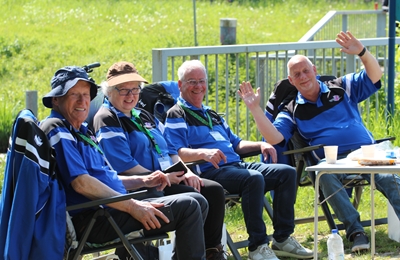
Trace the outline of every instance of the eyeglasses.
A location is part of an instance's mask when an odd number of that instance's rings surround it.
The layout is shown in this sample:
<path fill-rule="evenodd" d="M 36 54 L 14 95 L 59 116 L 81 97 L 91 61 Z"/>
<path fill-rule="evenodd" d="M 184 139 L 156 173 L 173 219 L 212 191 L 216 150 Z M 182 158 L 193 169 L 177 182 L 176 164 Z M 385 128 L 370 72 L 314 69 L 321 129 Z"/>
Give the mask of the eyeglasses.
<path fill-rule="evenodd" d="M 198 84 L 203 85 L 207 83 L 207 78 L 203 78 L 205 79 L 193 80 L 191 80 L 183 81 L 189 84 L 189 86 L 190 86 L 194 87 L 198 85 Z"/>
<path fill-rule="evenodd" d="M 128 96 L 131 92 L 132 94 L 133 95 L 138 95 L 140 92 L 141 88 L 124 89 L 119 89 L 115 87 L 113 88 L 116 90 L 117 90 L 120 96 Z"/>

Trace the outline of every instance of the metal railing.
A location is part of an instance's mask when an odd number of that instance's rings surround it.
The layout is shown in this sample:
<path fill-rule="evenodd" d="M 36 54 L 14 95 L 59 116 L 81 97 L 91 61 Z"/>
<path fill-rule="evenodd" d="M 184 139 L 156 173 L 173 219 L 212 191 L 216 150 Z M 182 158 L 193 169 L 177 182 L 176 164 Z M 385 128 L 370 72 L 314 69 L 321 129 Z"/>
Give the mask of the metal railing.
<path fill-rule="evenodd" d="M 387 13 L 382 11 L 368 10 L 363 11 L 330 11 L 303 36 L 299 41 L 300 42 L 326 40 L 334 39 L 340 30 L 345 31 L 349 30 L 350 31 L 359 38 L 383 37 L 387 37 Z"/>
<path fill-rule="evenodd" d="M 242 81 L 250 81 L 252 85 L 260 88 L 262 95 L 260 106 L 265 105 L 276 82 L 287 77 L 287 61 L 295 54 L 307 55 L 316 66 L 319 74 L 339 76 L 361 70 L 362 64 L 358 57 L 341 53 L 338 45 L 334 40 L 322 41 L 305 41 L 306 35 L 301 42 L 285 43 L 213 46 L 177 48 L 153 49 L 153 82 L 165 80 L 176 80 L 176 72 L 178 68 L 186 59 L 198 59 L 202 61 L 206 68 L 209 82 L 208 83 L 209 88 L 204 102 L 217 111 L 225 114 L 225 119 L 234 132 L 240 134 L 241 137 L 252 140 L 258 140 L 259 136 L 245 106 L 236 93 Z M 386 85 L 388 53 L 388 37 L 363 39 L 354 33 L 378 60 L 384 73 L 383 84 L 386 91 Z M 330 30 L 331 23 L 339 23 L 335 20 L 338 13 L 342 16 L 340 26 L 350 28 L 349 19 L 351 15 L 360 15 L 358 11 L 351 12 L 336 12 L 336 16 L 330 12 L 323 18 L 325 30 L 314 27 L 307 36 L 309 40 L 328 36 Z M 373 102 L 367 101 L 363 113 L 367 113 L 367 118 L 372 107 L 377 111 L 386 104 L 379 104 L 378 92 Z M 362 11 L 371 17 L 375 15 L 377 24 L 384 19 L 379 11 Z M 382 24 L 375 27 L 370 27 L 376 31 L 381 30 Z M 338 29 L 330 39 L 334 39 L 341 29 Z M 400 43 L 400 38 L 396 38 L 396 44 Z M 351 21 L 356 20 L 351 17 Z"/>

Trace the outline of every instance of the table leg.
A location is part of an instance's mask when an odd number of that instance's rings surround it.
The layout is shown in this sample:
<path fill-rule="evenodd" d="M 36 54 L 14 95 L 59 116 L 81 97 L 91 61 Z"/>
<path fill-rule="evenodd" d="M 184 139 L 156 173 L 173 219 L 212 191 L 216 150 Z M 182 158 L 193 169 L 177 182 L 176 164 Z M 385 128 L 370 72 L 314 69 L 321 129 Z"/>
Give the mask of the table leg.
<path fill-rule="evenodd" d="M 373 173 L 371 173 L 370 191 L 371 199 L 371 259 L 374 259 L 375 253 L 375 225 L 374 208 L 374 196 L 375 184 L 375 180 L 374 178 L 375 174 Z"/>
<path fill-rule="evenodd" d="M 317 260 L 318 258 L 318 214 L 319 216 L 318 212 L 319 192 L 319 182 L 320 176 L 324 174 L 324 172 L 319 172 L 316 174 L 315 185 L 315 189 L 314 208 L 314 259 Z"/>
<path fill-rule="evenodd" d="M 371 180 L 370 184 L 371 188 L 370 194 L 371 198 L 371 259 L 374 259 L 375 255 L 375 227 L 374 206 L 374 196 L 375 184 L 374 173 L 371 173 Z M 318 259 L 318 216 L 319 192 L 319 188 L 315 188 L 314 207 L 314 259 Z M 325 172 L 320 171 L 316 176 L 315 183 L 315 187 L 319 187 L 319 182 L 320 178 Z"/>

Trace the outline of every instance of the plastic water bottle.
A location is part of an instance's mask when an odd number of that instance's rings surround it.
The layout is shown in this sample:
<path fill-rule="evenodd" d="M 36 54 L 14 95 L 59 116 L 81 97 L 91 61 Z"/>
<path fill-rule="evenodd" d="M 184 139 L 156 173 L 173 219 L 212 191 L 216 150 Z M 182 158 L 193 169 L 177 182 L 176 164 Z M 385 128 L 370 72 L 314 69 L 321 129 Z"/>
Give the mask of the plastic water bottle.
<path fill-rule="evenodd" d="M 332 229 L 332 233 L 329 237 L 327 241 L 328 255 L 328 259 L 331 260 L 344 260 L 344 250 L 343 241 L 339 234 L 337 229 Z"/>

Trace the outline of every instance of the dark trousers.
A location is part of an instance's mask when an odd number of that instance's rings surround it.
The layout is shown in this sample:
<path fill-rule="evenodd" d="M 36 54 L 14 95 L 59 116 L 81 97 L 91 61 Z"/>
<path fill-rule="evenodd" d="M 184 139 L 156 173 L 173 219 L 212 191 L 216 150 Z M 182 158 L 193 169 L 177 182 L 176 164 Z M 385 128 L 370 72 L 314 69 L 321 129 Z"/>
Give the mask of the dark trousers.
<path fill-rule="evenodd" d="M 239 193 L 241 196 L 241 204 L 247 231 L 249 235 L 249 251 L 255 250 L 258 246 L 269 242 L 264 221 L 262 217 L 264 196 L 267 191 L 274 190 L 273 211 L 273 223 L 274 231 L 273 236 L 278 242 L 282 242 L 292 234 L 294 230 L 294 203 L 296 195 L 296 172 L 294 168 L 287 165 L 280 164 L 248 163 L 243 162 L 224 165 L 217 169 L 211 169 L 202 173 L 201 176 L 218 182 L 230 193 Z"/>
<path fill-rule="evenodd" d="M 144 235 L 151 235 L 176 230 L 176 242 L 173 259 L 201 260 L 205 259 L 205 249 L 203 231 L 204 221 L 208 212 L 208 204 L 204 197 L 198 193 L 185 193 L 185 195 L 175 195 L 156 198 L 144 199 L 144 201 L 148 201 L 160 203 L 171 206 L 171 209 L 174 216 L 174 220 L 167 224 L 163 225 L 160 229 L 144 230 Z M 87 240 L 93 243 L 103 243 L 117 238 L 117 235 L 113 228 L 105 217 L 99 217 L 96 222 Z M 125 235 L 133 231 L 143 229 L 143 225 L 129 214 L 110 208 L 108 210 Z M 79 239 L 84 228 L 89 222 L 94 212 L 75 215 L 72 220 L 77 233 Z"/>
<path fill-rule="evenodd" d="M 201 188 L 200 192 L 206 199 L 209 205 L 209 212 L 204 225 L 204 229 L 205 245 L 206 249 L 214 247 L 221 244 L 222 233 L 222 229 L 225 211 L 225 196 L 223 188 L 220 184 L 214 181 L 206 179 L 202 179 L 204 183 L 204 187 Z M 195 192 L 194 188 L 186 185 L 171 185 L 171 187 L 166 187 L 164 190 L 165 195 L 170 195 L 187 192 Z"/>

